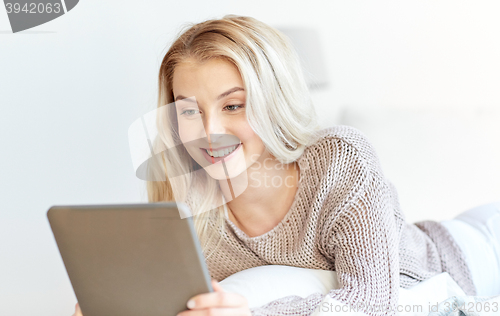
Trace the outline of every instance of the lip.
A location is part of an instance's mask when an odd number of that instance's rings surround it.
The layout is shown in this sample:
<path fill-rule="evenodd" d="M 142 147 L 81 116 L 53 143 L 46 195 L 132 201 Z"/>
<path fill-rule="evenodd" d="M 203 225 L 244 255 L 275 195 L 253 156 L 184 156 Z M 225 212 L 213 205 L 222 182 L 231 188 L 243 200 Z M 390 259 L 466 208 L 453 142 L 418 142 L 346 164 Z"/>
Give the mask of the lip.
<path fill-rule="evenodd" d="M 240 150 L 242 144 L 240 143 L 239 143 L 234 151 L 227 155 L 228 156 L 218 157 L 212 157 L 206 152 L 205 148 L 200 148 L 204 157 L 209 163 L 214 164 L 221 163 L 222 161 L 226 162 L 236 155 L 235 154 Z M 233 146 L 235 145 L 230 145 L 232 146 L 221 147 L 217 148 L 218 150 Z M 216 149 L 214 149 L 212 150 L 216 150 Z"/>
<path fill-rule="evenodd" d="M 227 148 L 232 147 L 236 145 L 240 145 L 238 144 L 231 144 L 231 145 L 215 148 L 201 148 L 199 149 L 204 149 L 212 151 L 216 151 Z"/>

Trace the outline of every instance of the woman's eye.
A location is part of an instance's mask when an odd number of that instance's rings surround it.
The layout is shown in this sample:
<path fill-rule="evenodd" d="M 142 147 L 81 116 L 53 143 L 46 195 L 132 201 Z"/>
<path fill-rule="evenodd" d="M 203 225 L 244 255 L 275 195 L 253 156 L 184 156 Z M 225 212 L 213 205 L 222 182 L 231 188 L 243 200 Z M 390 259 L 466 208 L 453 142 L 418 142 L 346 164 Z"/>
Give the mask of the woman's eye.
<path fill-rule="evenodd" d="M 239 108 L 243 108 L 243 105 L 229 105 L 224 108 L 228 108 L 229 111 L 236 111 L 238 107 Z"/>
<path fill-rule="evenodd" d="M 196 114 L 197 110 L 187 109 L 189 110 L 185 110 L 180 114 L 183 115 L 188 116 L 192 116 L 192 115 Z"/>

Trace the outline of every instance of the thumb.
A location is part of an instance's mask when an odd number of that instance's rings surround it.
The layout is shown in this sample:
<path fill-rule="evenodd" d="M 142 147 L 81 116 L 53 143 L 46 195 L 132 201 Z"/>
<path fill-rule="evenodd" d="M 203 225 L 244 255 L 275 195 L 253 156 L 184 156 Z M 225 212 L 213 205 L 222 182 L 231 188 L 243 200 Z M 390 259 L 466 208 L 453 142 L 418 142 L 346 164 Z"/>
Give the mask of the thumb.
<path fill-rule="evenodd" d="M 80 308 L 78 301 L 75 306 L 75 313 L 71 316 L 82 316 L 82 312 Z"/>
<path fill-rule="evenodd" d="M 224 291 L 221 285 L 214 279 L 210 280 L 212 281 L 212 285 L 215 292 L 224 292 Z"/>

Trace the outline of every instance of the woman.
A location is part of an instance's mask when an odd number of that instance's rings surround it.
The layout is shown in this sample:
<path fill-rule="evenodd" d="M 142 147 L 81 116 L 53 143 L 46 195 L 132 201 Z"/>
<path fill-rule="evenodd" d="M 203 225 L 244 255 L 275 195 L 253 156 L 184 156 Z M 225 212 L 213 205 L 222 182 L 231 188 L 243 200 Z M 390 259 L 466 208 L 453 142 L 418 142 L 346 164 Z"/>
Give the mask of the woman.
<path fill-rule="evenodd" d="M 435 221 L 426 221 L 413 224 L 406 223 L 394 188 L 383 174 L 375 151 L 362 133 L 351 127 L 339 126 L 323 129 L 319 127 L 297 57 L 288 40 L 276 30 L 252 18 L 227 16 L 194 25 L 180 35 L 164 57 L 159 73 L 158 134 L 154 145 L 156 149 L 169 148 L 156 158 L 156 167 L 150 166 L 151 180 L 159 180 L 158 175 L 167 174 L 168 180 L 148 182 L 149 202 L 182 200 L 189 205 L 213 281 L 215 292 L 196 295 L 187 304 L 188 310 L 181 312 L 180 316 L 217 315 L 310 315 L 325 297 L 319 293 L 304 298 L 291 296 L 274 301 L 262 307 L 249 309 L 245 297 L 223 291 L 217 282 L 241 270 L 264 265 L 285 265 L 313 269 L 336 270 L 342 288 L 332 290 L 326 295 L 345 303 L 384 307 L 377 310 L 362 310 L 371 315 L 392 315 L 398 300 L 398 287 L 408 288 L 445 270 L 468 295 L 476 295 L 475 279 L 469 268 L 465 252 L 446 227 Z M 75 315 L 82 315 L 77 304 Z"/>

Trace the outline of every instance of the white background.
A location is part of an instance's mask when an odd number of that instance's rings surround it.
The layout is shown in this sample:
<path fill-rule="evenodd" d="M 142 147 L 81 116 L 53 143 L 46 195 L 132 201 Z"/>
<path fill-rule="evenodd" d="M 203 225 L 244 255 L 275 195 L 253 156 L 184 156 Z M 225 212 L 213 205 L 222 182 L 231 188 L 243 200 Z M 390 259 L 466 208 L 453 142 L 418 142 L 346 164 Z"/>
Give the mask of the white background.
<path fill-rule="evenodd" d="M 155 106 L 158 66 L 168 46 L 184 24 L 222 16 L 231 13 L 251 16 L 277 27 L 313 27 L 320 32 L 330 84 L 326 90 L 313 92 L 317 110 L 325 127 L 339 123 L 341 110 L 349 107 L 366 109 L 376 113 L 380 109 L 432 109 L 469 111 L 476 108 L 497 109 L 500 105 L 500 4 L 496 1 L 259 1 L 110 1 L 83 0 L 66 15 L 30 30 L 12 35 L 5 10 L 0 9 L 0 315 L 72 315 L 76 301 L 46 218 L 48 207 L 57 204 L 123 203 L 145 201 L 144 183 L 135 178 L 128 146 L 127 129 L 134 120 Z M 500 199 L 499 179 L 483 173 L 483 178 L 471 187 L 461 178 L 446 178 L 439 186 L 457 185 L 469 194 L 421 196 L 402 193 L 402 206 L 409 219 L 444 219 L 479 203 Z M 392 168 L 382 158 L 391 156 L 391 143 L 373 135 L 374 142 L 380 146 L 382 162 L 402 192 L 412 191 L 410 184 L 416 182 L 415 189 L 429 185 L 407 177 L 396 181 L 405 171 Z M 483 168 L 499 175 L 499 163 L 491 162 Z M 444 160 L 441 165 L 432 165 L 433 170 L 440 170 L 448 165 Z M 425 209 L 418 203 L 427 198 Z M 485 145 L 494 147 L 499 144 L 490 142 Z"/>

